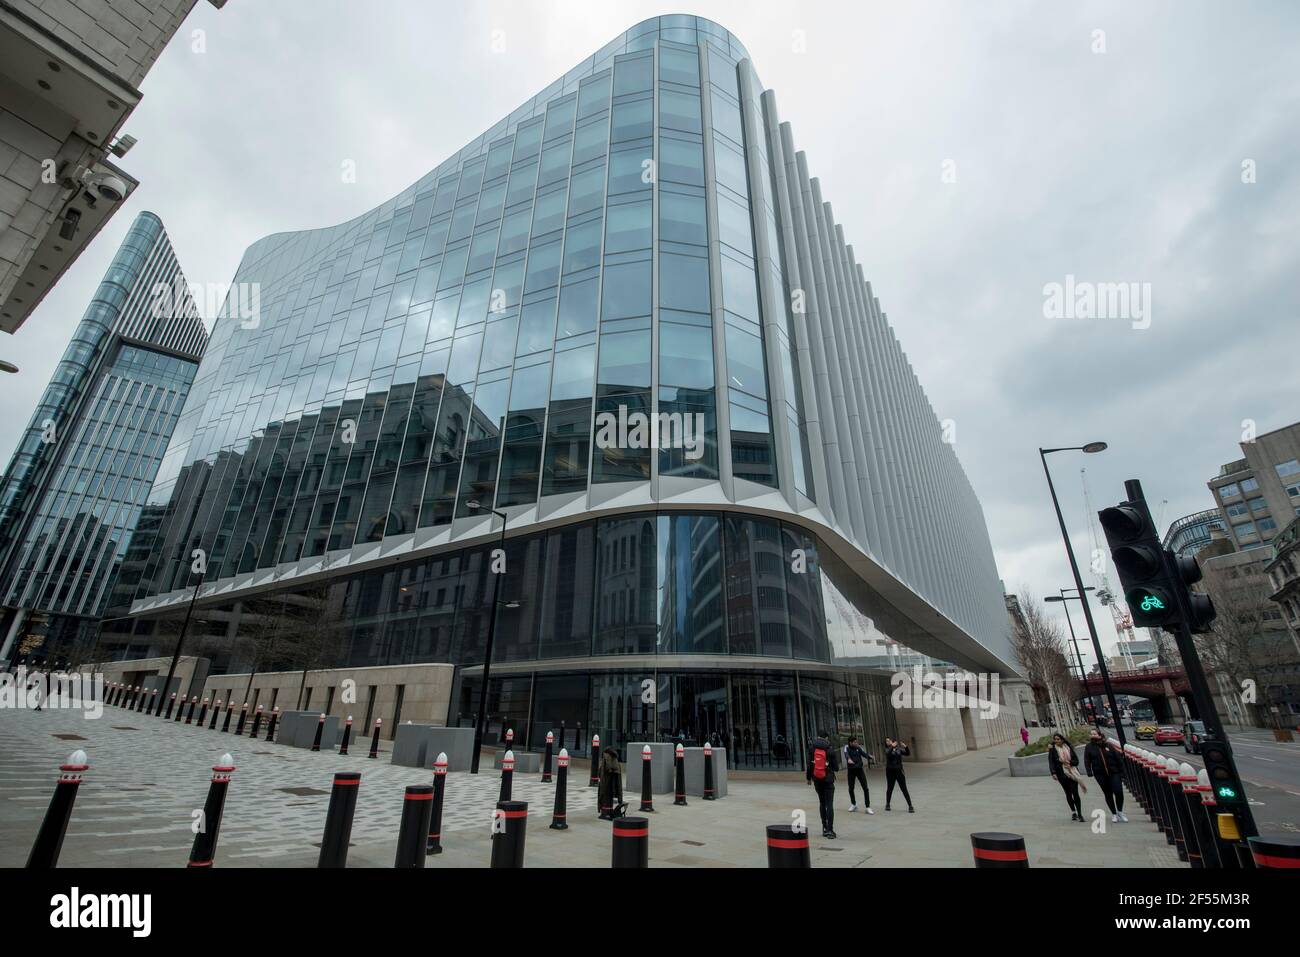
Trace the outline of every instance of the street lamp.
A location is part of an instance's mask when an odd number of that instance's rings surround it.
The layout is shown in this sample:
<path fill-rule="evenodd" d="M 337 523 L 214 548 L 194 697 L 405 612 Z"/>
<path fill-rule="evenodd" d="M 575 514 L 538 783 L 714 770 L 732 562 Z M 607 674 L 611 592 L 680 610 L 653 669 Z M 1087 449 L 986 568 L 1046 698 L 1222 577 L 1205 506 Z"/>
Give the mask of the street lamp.
<path fill-rule="evenodd" d="M 482 679 L 475 725 L 475 732 L 470 771 L 476 775 L 479 771 L 481 750 L 485 728 L 487 698 L 490 676 L 490 670 L 495 634 L 498 606 L 503 603 L 507 608 L 519 608 L 518 601 L 499 602 L 500 575 L 494 582 L 488 633 L 485 647 Z M 506 528 L 508 517 L 505 513 L 489 507 L 486 509 L 502 519 L 500 546 L 504 551 Z M 477 499 L 465 502 L 466 507 L 474 512 L 484 508 Z M 492 568 L 489 560 L 488 568 Z"/>
<path fill-rule="evenodd" d="M 1076 636 L 1068 610 L 1067 600 L 1081 600 L 1078 595 L 1067 596 L 1065 592 L 1076 590 L 1061 588 L 1058 596 L 1050 596 L 1043 598 L 1046 603 L 1062 603 L 1066 616 L 1071 640 L 1074 650 L 1079 672 L 1080 682 L 1086 684 L 1086 676 Z M 1094 719 L 1094 725 L 1100 728 L 1097 712 L 1097 703 L 1094 695 L 1087 695 L 1093 699 Z M 1089 591 L 1095 590 L 1092 586 L 1087 586 L 1084 590 Z"/>
<path fill-rule="evenodd" d="M 11 362 L 4 360 L 0 360 L 0 372 L 15 374 L 19 372 L 19 367 Z"/>
<path fill-rule="evenodd" d="M 1093 454 L 1103 451 L 1108 447 L 1106 443 L 1097 441 L 1079 447 L 1039 448 L 1040 456 L 1076 587 L 1097 659 L 1100 672 L 1112 712 L 1116 717 L 1115 730 L 1121 747 L 1126 743 L 1122 725 L 1118 720 L 1119 710 L 1110 681 L 1103 654 L 1079 570 L 1073 552 L 1046 458 L 1046 454 L 1064 451 L 1081 451 L 1087 454 Z"/>

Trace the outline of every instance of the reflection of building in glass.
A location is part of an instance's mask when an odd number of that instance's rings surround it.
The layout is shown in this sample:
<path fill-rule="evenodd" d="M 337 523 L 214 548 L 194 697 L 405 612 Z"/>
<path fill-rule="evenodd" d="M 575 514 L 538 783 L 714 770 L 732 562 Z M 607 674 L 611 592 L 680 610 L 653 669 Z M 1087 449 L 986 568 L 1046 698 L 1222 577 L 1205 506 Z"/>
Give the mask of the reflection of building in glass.
<path fill-rule="evenodd" d="M 1225 531 L 1223 518 L 1218 509 L 1209 509 L 1179 518 L 1172 523 L 1164 536 L 1163 545 L 1178 554 L 1193 557 L 1211 541 L 1211 532 L 1216 529 Z"/>
<path fill-rule="evenodd" d="M 142 515 L 151 526 L 159 520 L 144 504 L 202 356 L 207 336 L 187 292 L 173 306 L 171 289 L 185 289 L 185 282 L 162 223 L 152 213 L 139 214 L 96 292 L 21 439 L 0 486 L 0 600 L 3 604 L 4 659 L 14 652 L 43 660 L 55 645 L 69 651 L 69 642 L 96 625 L 127 556 L 128 542 Z M 157 297 L 158 286 L 170 290 L 165 303 Z"/>
<path fill-rule="evenodd" d="M 235 278 L 260 286 L 264 320 L 252 327 L 222 316 L 149 505 L 158 511 L 128 622 L 104 646 L 117 655 L 180 616 L 193 587 L 187 555 L 202 547 L 210 565 L 198 602 L 205 639 L 229 635 L 246 607 L 328 587 L 341 666 L 454 662 L 457 684 L 442 720 L 471 721 L 491 614 L 498 615 L 489 701 L 493 734 L 511 725 L 528 742 L 562 719 L 620 745 L 636 734 L 729 741 L 753 765 L 797 764 L 811 732 L 905 728 L 926 739 L 929 758 L 997 734 L 917 712 L 899 719 L 880 702 L 890 669 L 936 659 L 980 671 L 1012 671 L 1001 593 L 980 506 L 862 272 L 739 42 L 715 23 L 682 16 L 649 19 L 601 50 L 391 201 L 340 226 L 269 236 L 248 249 Z M 703 455 L 634 442 L 598 448 L 594 424 L 603 413 L 630 422 L 638 413 L 704 416 Z M 242 641 L 209 641 L 215 673 L 253 667 Z M 501 523 L 471 501 L 508 513 L 507 572 L 497 595 L 491 560 Z"/>

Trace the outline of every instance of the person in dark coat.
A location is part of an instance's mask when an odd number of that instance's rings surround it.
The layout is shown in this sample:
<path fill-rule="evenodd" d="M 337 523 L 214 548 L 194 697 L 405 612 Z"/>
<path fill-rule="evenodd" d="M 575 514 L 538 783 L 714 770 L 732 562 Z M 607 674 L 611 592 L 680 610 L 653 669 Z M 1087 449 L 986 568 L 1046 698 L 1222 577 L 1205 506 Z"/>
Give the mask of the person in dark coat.
<path fill-rule="evenodd" d="M 1080 797 L 1080 791 L 1083 787 L 1080 774 L 1078 770 L 1079 759 L 1072 744 L 1061 733 L 1055 733 L 1048 751 L 1049 773 L 1062 787 L 1072 814 L 1072 821 L 1084 821 Z"/>
<path fill-rule="evenodd" d="M 1085 773 L 1092 776 L 1097 782 L 1112 816 L 1112 823 L 1127 823 L 1129 818 L 1123 813 L 1124 799 L 1121 759 L 1111 748 L 1097 729 L 1093 728 L 1090 734 L 1090 739 L 1084 750 L 1084 765 Z"/>
<path fill-rule="evenodd" d="M 811 744 L 806 771 L 806 778 L 809 784 L 815 788 L 819 802 L 819 811 L 825 838 L 832 839 L 836 837 L 833 827 L 834 808 L 833 803 L 835 772 L 839 770 L 838 751 L 829 742 L 824 733 L 819 733 Z"/>
<path fill-rule="evenodd" d="M 598 805 L 600 819 L 613 820 L 616 815 L 616 811 L 622 804 L 622 770 L 616 749 L 605 747 L 598 765 Z"/>
<path fill-rule="evenodd" d="M 886 737 L 884 744 L 886 783 L 886 811 L 891 810 L 892 793 L 897 785 L 908 805 L 909 813 L 914 813 L 915 809 L 911 801 L 903 765 L 903 758 L 910 755 L 910 747 L 900 741 Z"/>

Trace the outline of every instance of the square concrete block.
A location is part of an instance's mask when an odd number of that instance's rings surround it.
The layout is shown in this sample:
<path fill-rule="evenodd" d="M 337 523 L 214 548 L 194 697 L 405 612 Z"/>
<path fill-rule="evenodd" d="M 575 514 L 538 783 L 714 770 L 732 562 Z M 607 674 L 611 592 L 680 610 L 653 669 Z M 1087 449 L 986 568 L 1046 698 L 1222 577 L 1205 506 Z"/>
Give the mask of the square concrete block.
<path fill-rule="evenodd" d="M 627 792 L 639 798 L 641 794 L 645 761 L 642 755 L 644 747 L 649 744 L 651 751 L 650 769 L 652 794 L 665 794 L 672 793 L 674 789 L 674 764 L 675 744 L 656 742 L 629 742 L 627 749 L 627 759 L 625 766 Z"/>
<path fill-rule="evenodd" d="M 406 722 L 398 726 L 396 735 L 392 745 L 391 763 L 407 767 L 426 767 L 429 733 L 434 726 Z"/>
<path fill-rule="evenodd" d="M 702 797 L 704 786 L 704 763 L 703 748 L 689 748 L 685 748 L 684 760 L 687 795 Z M 714 793 L 717 798 L 725 797 L 727 793 L 727 752 L 725 748 L 713 748 Z"/>
<path fill-rule="evenodd" d="M 282 714 L 277 729 L 277 743 L 289 746 L 310 749 L 314 743 L 320 712 L 316 711 L 287 711 Z M 325 750 L 336 750 L 341 740 L 342 731 L 340 719 L 336 716 L 327 716 L 322 731 L 320 749 Z"/>
<path fill-rule="evenodd" d="M 514 772 L 519 773 L 540 774 L 542 764 L 543 754 L 538 752 L 527 752 L 515 751 L 515 759 Z M 500 770 L 502 763 L 504 752 L 498 750 L 493 765 L 494 769 Z M 554 755 L 551 766 L 554 773 L 555 766 Z"/>
<path fill-rule="evenodd" d="M 429 728 L 424 767 L 431 769 L 439 753 L 446 753 L 448 758 L 448 770 L 453 772 L 460 771 L 467 771 L 471 768 L 474 739 L 474 729 L 438 726 Z"/>

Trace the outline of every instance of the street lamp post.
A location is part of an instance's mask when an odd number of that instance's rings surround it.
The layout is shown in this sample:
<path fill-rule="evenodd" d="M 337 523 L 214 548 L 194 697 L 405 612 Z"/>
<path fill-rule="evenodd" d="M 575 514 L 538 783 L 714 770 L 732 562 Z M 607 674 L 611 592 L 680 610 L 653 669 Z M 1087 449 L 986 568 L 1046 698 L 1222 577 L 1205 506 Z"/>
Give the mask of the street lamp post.
<path fill-rule="evenodd" d="M 1079 600 L 1077 596 L 1067 596 L 1065 591 L 1073 591 L 1074 589 L 1063 589 L 1059 589 L 1060 597 L 1052 596 L 1045 597 L 1044 601 L 1051 603 L 1062 603 L 1066 616 L 1070 637 L 1074 650 L 1081 684 L 1086 686 L 1086 675 L 1078 645 L 1076 634 L 1072 624 L 1072 619 L 1068 611 L 1068 600 Z M 1088 694 L 1088 698 L 1092 699 L 1094 720 L 1094 725 L 1100 729 L 1096 699 L 1095 695 Z M 1088 586 L 1086 590 L 1094 590 L 1092 586 Z"/>
<path fill-rule="evenodd" d="M 1126 743 L 1122 725 L 1118 720 L 1119 709 L 1109 677 L 1097 632 L 1078 567 L 1069 538 L 1046 458 L 1046 454 L 1062 451 L 1082 451 L 1089 455 L 1106 450 L 1107 446 L 1105 442 L 1092 442 L 1084 446 L 1040 449 L 1040 456 L 1073 576 L 1097 659 L 1100 672 L 1112 712 L 1116 716 L 1115 731 L 1121 747 Z"/>
<path fill-rule="evenodd" d="M 490 676 L 490 670 L 498 611 L 501 575 L 497 575 L 493 585 L 492 602 L 489 620 L 489 625 L 485 648 L 482 680 L 475 724 L 474 744 L 471 759 L 471 773 L 478 774 L 480 765 L 480 755 L 485 729 L 487 699 Z M 495 509 L 487 508 L 502 520 L 500 546 L 504 553 L 507 518 L 506 514 Z M 470 510 L 477 511 L 483 507 L 478 501 L 470 501 L 465 504 Z"/>

